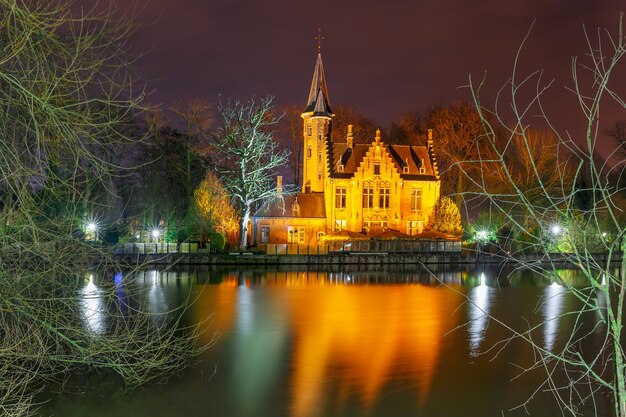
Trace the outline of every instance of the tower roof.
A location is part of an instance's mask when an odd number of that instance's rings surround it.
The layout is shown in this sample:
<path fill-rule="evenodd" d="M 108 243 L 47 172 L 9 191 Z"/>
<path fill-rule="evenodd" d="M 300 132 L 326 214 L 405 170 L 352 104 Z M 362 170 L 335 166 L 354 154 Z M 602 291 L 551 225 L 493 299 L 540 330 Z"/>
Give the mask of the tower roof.
<path fill-rule="evenodd" d="M 306 109 L 305 109 L 304 113 L 314 112 L 314 116 L 331 116 L 332 112 L 325 78 L 321 53 L 318 53 L 317 58 Z"/>

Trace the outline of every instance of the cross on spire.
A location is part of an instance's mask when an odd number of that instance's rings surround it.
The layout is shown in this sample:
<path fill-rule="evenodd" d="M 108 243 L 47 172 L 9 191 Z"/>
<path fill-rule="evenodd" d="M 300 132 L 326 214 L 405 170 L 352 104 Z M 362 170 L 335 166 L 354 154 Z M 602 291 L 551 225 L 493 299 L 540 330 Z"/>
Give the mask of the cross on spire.
<path fill-rule="evenodd" d="M 318 35 L 314 38 L 317 40 L 318 46 L 318 53 L 321 53 L 321 41 L 325 39 L 322 35 L 322 32 L 321 27 L 318 27 Z"/>

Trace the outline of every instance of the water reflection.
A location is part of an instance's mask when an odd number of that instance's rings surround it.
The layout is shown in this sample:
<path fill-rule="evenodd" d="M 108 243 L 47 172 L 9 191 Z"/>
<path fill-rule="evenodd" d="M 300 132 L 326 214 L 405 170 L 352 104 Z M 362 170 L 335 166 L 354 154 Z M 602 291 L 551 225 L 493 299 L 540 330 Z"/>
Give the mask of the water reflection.
<path fill-rule="evenodd" d="M 131 274 L 85 277 L 84 294 L 88 295 L 80 309 L 86 328 L 100 335 L 117 317 L 141 310 L 164 313 L 195 300 L 184 320 L 199 322 L 211 317 L 203 340 L 210 343 L 216 330 L 221 334 L 215 346 L 208 350 L 199 367 L 204 377 L 169 383 L 163 390 L 168 395 L 147 395 L 136 401 L 124 398 L 112 412 L 110 401 L 102 402 L 98 395 L 89 408 L 92 416 L 121 415 L 167 416 L 185 408 L 187 415 L 224 415 L 242 417 L 290 416 L 294 417 L 422 415 L 466 415 L 469 409 L 479 415 L 495 415 L 527 399 L 526 380 L 516 380 L 518 389 L 500 382 L 518 377 L 518 369 L 509 365 L 533 360 L 535 352 L 524 343 L 511 343 L 498 353 L 498 362 L 486 356 L 473 356 L 510 337 L 510 332 L 488 319 L 491 314 L 514 329 L 542 326 L 537 341 L 547 349 L 554 349 L 572 330 L 573 322 L 562 315 L 578 307 L 580 300 L 538 274 L 483 269 L 475 272 L 474 266 L 427 270 L 418 266 L 398 270 L 338 267 L 334 270 L 268 270 L 264 269 L 155 271 L 151 270 Z M 580 321 L 583 331 L 593 335 L 593 326 L 603 329 L 593 312 Z M 581 280 L 579 273 L 566 272 L 558 276 L 570 285 Z M 83 408 L 75 414 L 58 412 L 45 415 L 81 415 Z M 602 292 L 597 292 L 598 305 L 603 305 Z M 602 343 L 603 337 L 594 338 L 587 343 Z"/>
<path fill-rule="evenodd" d="M 89 330 L 96 334 L 102 334 L 106 333 L 106 314 L 105 303 L 101 291 L 96 285 L 94 281 L 94 274 L 86 274 L 86 285 L 79 290 L 80 297 L 79 300 L 79 307 L 82 321 Z"/>
<path fill-rule="evenodd" d="M 255 409 L 273 407 L 263 401 L 284 365 L 285 351 L 289 352 L 291 416 L 322 416 L 330 400 L 346 404 L 357 398 L 365 411 L 373 407 L 387 384 L 399 373 L 406 376 L 417 406 L 427 399 L 441 356 L 442 337 L 458 325 L 459 316 L 454 314 L 463 299 L 462 294 L 449 292 L 444 287 L 432 285 L 403 285 L 392 282 L 384 272 L 266 271 L 261 273 L 248 272 L 228 273 L 222 277 L 217 300 L 201 299 L 198 307 L 204 309 L 207 305 L 234 306 L 235 321 L 219 314 L 216 320 L 222 333 L 233 325 L 234 344 L 233 391 L 237 397 L 237 407 L 243 415 L 253 415 Z M 401 281 L 438 283 L 432 274 L 409 273 L 402 276 Z M 446 276 L 461 280 L 462 273 Z M 365 285 L 376 282 L 390 285 Z"/>
<path fill-rule="evenodd" d="M 566 288 L 555 282 L 545 288 L 543 314 L 544 322 L 544 346 L 547 351 L 552 351 L 558 336 L 559 324 L 563 308 L 563 300 Z"/>
<path fill-rule="evenodd" d="M 427 397 L 440 356 L 440 347 L 442 336 L 456 325 L 450 314 L 453 309 L 452 304 L 461 301 L 441 297 L 440 289 L 423 286 L 391 286 L 387 287 L 336 287 L 331 290 L 312 290 L 296 296 L 291 311 L 293 315 L 292 328 L 295 341 L 293 352 L 293 371 L 291 390 L 293 396 L 292 415 L 296 417 L 322 415 L 326 399 L 337 397 L 328 391 L 327 380 L 339 379 L 340 394 L 338 398 L 346 402 L 353 393 L 361 399 L 362 407 L 367 410 L 372 407 L 387 382 L 396 374 L 403 373 L 410 380 L 414 390 L 416 401 L 423 402 Z"/>
<path fill-rule="evenodd" d="M 485 273 L 481 271 L 479 285 L 471 289 L 468 294 L 469 302 L 469 330 L 470 352 L 470 356 L 477 356 L 480 352 L 480 346 L 484 339 L 489 321 L 489 313 L 492 295 L 495 290 L 487 286 Z"/>

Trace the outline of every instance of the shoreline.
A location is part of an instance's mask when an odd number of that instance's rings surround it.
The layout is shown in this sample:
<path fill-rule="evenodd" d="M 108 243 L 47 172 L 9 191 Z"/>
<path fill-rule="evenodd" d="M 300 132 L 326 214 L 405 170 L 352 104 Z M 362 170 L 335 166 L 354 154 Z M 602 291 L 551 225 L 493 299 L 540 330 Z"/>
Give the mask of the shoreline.
<path fill-rule="evenodd" d="M 484 253 L 478 254 L 473 253 L 397 254 L 381 252 L 375 253 L 337 253 L 314 255 L 273 255 L 235 252 L 226 254 L 193 253 L 145 254 L 114 254 L 116 258 L 124 263 L 131 264 L 178 265 L 216 265 L 269 266 L 296 265 L 306 265 L 310 266 L 323 265 L 333 266 L 342 265 L 409 265 L 432 264 L 455 264 L 459 265 L 478 264 L 507 264 L 524 263 L 549 265 L 550 263 L 575 265 L 573 255 L 560 253 L 553 253 L 538 255 L 521 255 L 515 257 Z M 592 260 L 603 265 L 607 262 L 607 254 L 594 254 Z M 614 256 L 614 259 L 621 260 L 621 256 Z"/>

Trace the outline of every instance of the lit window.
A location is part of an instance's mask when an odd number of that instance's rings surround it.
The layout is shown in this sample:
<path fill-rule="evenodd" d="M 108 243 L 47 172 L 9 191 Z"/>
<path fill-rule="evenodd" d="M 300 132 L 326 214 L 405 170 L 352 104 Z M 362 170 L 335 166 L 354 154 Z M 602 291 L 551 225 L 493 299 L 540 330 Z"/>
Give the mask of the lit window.
<path fill-rule="evenodd" d="M 312 128 L 310 124 L 308 124 L 307 127 L 307 136 L 311 136 L 312 134 Z"/>
<path fill-rule="evenodd" d="M 344 170 L 344 165 L 340 164 L 338 164 L 337 167 L 337 171 L 339 172 L 343 172 Z"/>
<path fill-rule="evenodd" d="M 335 207 L 338 209 L 345 209 L 346 207 L 346 203 L 347 191 L 345 186 L 338 186 L 336 188 L 335 203 Z"/>
<path fill-rule="evenodd" d="M 301 244 L 305 243 L 305 228 L 303 227 L 295 227 L 289 226 L 288 229 L 288 243 L 295 244 Z"/>
<path fill-rule="evenodd" d="M 268 226 L 262 226 L 261 229 L 261 243 L 269 243 L 270 237 L 270 227 Z"/>
<path fill-rule="evenodd" d="M 411 235 L 415 235 L 420 232 L 418 232 L 418 222 L 416 221 L 407 221 L 407 234 Z"/>
<path fill-rule="evenodd" d="M 386 187 L 382 187 L 380 188 L 379 199 L 379 208 L 383 209 L 387 209 L 389 208 L 390 198 L 390 188 Z"/>
<path fill-rule="evenodd" d="M 363 188 L 363 208 L 367 209 L 372 208 L 373 208 L 374 202 L 374 191 L 373 187 L 369 186 L 367 186 Z"/>
<path fill-rule="evenodd" d="M 411 211 L 421 211 L 422 209 L 422 189 L 420 188 L 413 188 L 411 190 L 410 203 L 410 207 Z"/>
<path fill-rule="evenodd" d="M 346 224 L 347 224 L 345 219 L 341 219 L 343 220 L 336 220 L 335 223 L 335 231 L 339 231 L 347 229 L 346 228 Z"/>

